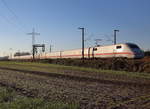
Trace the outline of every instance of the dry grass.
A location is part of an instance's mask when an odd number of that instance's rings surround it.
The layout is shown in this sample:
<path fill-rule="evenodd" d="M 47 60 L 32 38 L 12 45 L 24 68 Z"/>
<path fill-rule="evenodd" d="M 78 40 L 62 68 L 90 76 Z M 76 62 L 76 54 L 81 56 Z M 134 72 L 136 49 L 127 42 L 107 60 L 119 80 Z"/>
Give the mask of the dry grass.
<path fill-rule="evenodd" d="M 134 109 L 136 105 L 137 105 L 136 109 L 145 109 L 149 108 L 149 103 L 147 103 L 149 100 L 149 96 L 147 95 L 150 91 L 150 87 L 145 86 L 141 86 L 125 85 L 121 83 L 119 84 L 105 83 L 86 81 L 76 80 L 72 79 L 68 79 L 61 77 L 41 76 L 33 74 L 24 73 L 20 71 L 2 70 L 0 70 L 0 84 L 6 87 L 10 87 L 14 90 L 20 95 L 27 97 L 32 97 L 32 99 L 38 99 L 37 101 L 42 99 L 43 100 L 47 100 L 56 102 L 56 103 L 67 104 L 76 108 L 79 106 L 75 104 L 79 104 L 80 108 L 89 109 L 113 109 L 117 108 L 124 109 Z M 52 73 L 60 73 L 65 75 L 80 76 L 91 78 L 104 79 L 113 80 L 118 81 L 118 83 L 121 81 L 134 82 L 138 82 L 142 81 L 149 82 L 149 75 L 145 75 L 137 73 L 137 74 L 133 76 L 132 74 L 125 74 L 125 72 L 121 72 L 109 71 L 104 72 L 100 70 L 76 67 L 64 66 L 48 64 L 35 63 L 5 62 L 0 62 L 0 66 L 3 67 L 13 68 L 26 70 L 28 72 L 29 70 L 42 71 L 48 72 L 55 71 Z M 43 106 L 44 102 L 40 102 L 42 107 Z M 140 104 L 140 106 L 136 104 Z M 63 107 L 63 105 L 60 106 Z M 129 76 L 132 75 L 131 77 Z"/>

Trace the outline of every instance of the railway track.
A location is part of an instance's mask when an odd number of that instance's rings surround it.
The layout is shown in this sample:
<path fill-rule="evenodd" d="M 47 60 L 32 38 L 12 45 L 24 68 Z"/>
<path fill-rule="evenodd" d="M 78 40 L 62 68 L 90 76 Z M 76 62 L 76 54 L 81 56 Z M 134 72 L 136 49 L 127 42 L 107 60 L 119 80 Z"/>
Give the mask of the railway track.
<path fill-rule="evenodd" d="M 43 97 L 46 100 L 61 100 L 67 102 L 73 101 L 72 102 L 76 101 L 80 104 L 81 108 L 88 109 L 90 109 L 94 107 L 97 109 L 101 106 L 101 109 L 105 109 L 110 106 L 110 109 L 120 108 L 125 107 L 126 103 L 130 103 L 131 107 L 133 104 L 129 101 L 135 98 L 140 96 L 145 95 L 149 92 L 150 88 L 150 84 L 148 83 L 138 83 L 132 82 L 116 81 L 99 79 L 87 77 L 81 77 L 76 75 L 62 74 L 53 73 L 45 72 L 33 71 L 21 70 L 16 68 L 0 67 L 0 75 L 1 77 L 0 82 L 0 86 L 11 88 L 13 89 L 20 94 L 28 97 L 37 98 Z M 119 106 L 117 105 L 119 102 Z"/>
<path fill-rule="evenodd" d="M 96 82 L 104 84 L 109 84 L 122 85 L 127 86 L 142 87 L 150 87 L 150 82 L 146 82 L 142 83 L 141 81 L 141 83 L 126 81 L 128 82 L 116 80 L 111 80 L 101 79 L 89 77 L 83 76 L 85 77 L 81 76 L 75 76 L 67 74 L 52 73 L 46 72 L 34 71 L 22 70 L 14 68 L 2 67 L 0 67 L 0 69 L 5 70 L 15 71 L 23 73 L 31 74 L 36 75 L 49 77 L 58 78 L 62 78 L 68 80 L 80 81 L 83 82 L 81 81 L 88 82 Z"/>

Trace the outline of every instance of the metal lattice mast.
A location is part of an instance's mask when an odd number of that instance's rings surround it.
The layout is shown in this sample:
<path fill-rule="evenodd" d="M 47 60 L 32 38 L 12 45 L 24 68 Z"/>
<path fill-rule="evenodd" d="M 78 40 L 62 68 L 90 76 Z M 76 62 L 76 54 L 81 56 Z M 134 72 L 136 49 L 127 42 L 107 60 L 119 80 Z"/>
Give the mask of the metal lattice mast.
<path fill-rule="evenodd" d="M 27 33 L 28 35 L 32 35 L 32 47 L 35 43 L 35 37 L 36 35 L 40 35 L 40 33 L 36 33 L 34 27 L 31 33 Z"/>

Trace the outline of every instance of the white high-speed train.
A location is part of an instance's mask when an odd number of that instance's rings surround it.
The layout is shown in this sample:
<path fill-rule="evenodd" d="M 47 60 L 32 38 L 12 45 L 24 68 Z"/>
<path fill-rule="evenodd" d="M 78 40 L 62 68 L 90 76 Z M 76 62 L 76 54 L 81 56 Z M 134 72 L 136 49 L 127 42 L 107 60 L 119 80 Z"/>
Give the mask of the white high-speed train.
<path fill-rule="evenodd" d="M 144 57 L 144 53 L 136 44 L 130 43 L 127 43 L 123 44 L 110 45 L 104 46 L 93 47 L 85 48 L 84 51 L 84 57 L 87 58 L 111 58 L 115 57 L 132 58 L 142 58 Z M 49 59 L 66 58 L 82 58 L 82 49 L 73 49 L 75 50 L 70 50 L 62 51 L 47 53 L 43 53 L 35 55 L 35 59 Z M 15 60 L 20 59 L 24 60 L 25 59 L 31 59 L 33 58 L 32 55 L 28 55 L 24 56 L 19 56 L 9 57 L 9 59 L 13 59 Z"/>

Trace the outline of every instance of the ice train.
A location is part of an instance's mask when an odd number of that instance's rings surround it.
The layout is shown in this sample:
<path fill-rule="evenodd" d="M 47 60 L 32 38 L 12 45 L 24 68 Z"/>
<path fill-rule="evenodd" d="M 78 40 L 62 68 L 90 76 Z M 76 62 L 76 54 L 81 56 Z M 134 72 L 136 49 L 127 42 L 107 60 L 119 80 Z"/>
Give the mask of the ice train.
<path fill-rule="evenodd" d="M 123 43 L 114 45 L 101 46 L 85 48 L 84 51 L 84 57 L 87 58 L 91 59 L 94 58 L 111 58 L 115 57 L 132 58 L 142 58 L 144 57 L 144 53 L 136 44 L 132 43 Z M 35 59 L 49 59 L 66 58 L 82 58 L 82 49 L 73 49 L 75 50 L 70 50 L 62 51 L 47 53 L 43 53 L 35 55 Z M 16 60 L 20 59 L 21 60 L 27 59 L 31 59 L 34 57 L 31 55 L 26 55 L 24 56 L 17 56 L 9 57 L 9 59 Z"/>

